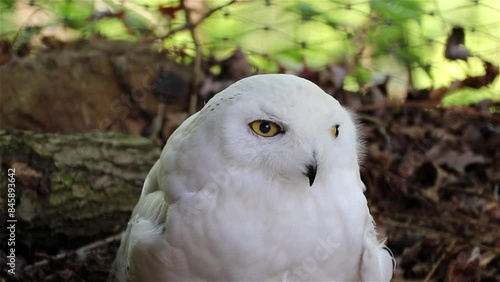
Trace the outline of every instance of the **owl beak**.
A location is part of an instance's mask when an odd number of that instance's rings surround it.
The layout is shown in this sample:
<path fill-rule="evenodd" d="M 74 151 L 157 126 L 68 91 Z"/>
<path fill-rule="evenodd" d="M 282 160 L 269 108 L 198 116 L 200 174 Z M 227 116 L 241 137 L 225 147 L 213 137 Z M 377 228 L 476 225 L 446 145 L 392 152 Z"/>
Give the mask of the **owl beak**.
<path fill-rule="evenodd" d="M 317 162 L 315 157 L 313 161 L 310 164 L 306 165 L 306 171 L 305 176 L 307 176 L 309 180 L 310 187 L 312 187 L 313 184 L 316 176 L 317 170 Z"/>

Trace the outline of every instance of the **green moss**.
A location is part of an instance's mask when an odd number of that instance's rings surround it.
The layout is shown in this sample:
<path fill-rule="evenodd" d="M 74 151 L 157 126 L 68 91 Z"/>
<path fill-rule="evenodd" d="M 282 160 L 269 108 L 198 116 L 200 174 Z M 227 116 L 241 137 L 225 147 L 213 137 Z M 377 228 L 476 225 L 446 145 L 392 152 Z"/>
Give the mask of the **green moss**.
<path fill-rule="evenodd" d="M 35 218 L 41 209 L 39 200 L 37 195 L 35 191 L 31 190 L 24 190 L 20 198 L 19 204 L 17 208 L 17 214 L 18 218 L 26 221 L 31 222 L 33 218 Z"/>

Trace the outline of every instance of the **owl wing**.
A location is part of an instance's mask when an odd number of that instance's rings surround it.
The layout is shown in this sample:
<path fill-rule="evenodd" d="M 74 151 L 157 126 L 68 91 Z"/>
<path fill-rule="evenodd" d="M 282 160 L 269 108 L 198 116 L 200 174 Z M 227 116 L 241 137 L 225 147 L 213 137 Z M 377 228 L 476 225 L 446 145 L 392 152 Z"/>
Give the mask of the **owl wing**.
<path fill-rule="evenodd" d="M 393 257 L 392 253 L 384 244 L 377 241 L 375 229 L 372 216 L 368 212 L 365 226 L 365 233 L 363 245 L 364 249 L 361 264 L 361 281 L 390 281 L 392 277 L 395 265 L 395 260 Z"/>
<path fill-rule="evenodd" d="M 169 205 L 166 200 L 165 193 L 160 188 L 160 182 L 163 176 L 161 156 L 148 173 L 144 183 L 140 198 L 133 211 L 129 222 L 127 228 L 122 237 L 121 244 L 113 265 L 109 281 L 161 281 L 168 277 L 167 272 L 167 266 L 172 265 L 170 257 L 171 253 L 166 239 L 165 230 L 165 224 Z M 191 129 L 196 122 L 199 113 L 195 113 L 185 120 L 170 137 L 165 148 L 173 144 L 177 138 L 181 140 Z"/>
<path fill-rule="evenodd" d="M 120 247 L 117 254 L 109 281 L 160 281 L 165 268 L 164 264 L 167 259 L 168 253 L 168 246 L 164 234 L 164 229 L 168 205 L 165 200 L 164 193 L 158 189 L 159 171 L 160 164 L 158 160 L 147 175 L 140 198 L 134 209 L 126 230 L 123 235 Z"/>

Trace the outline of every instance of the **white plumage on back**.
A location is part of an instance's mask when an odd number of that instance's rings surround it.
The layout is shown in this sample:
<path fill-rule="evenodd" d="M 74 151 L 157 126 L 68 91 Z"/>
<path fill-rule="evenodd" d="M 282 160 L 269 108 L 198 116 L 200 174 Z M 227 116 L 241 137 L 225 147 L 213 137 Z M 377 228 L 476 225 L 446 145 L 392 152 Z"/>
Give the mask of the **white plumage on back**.
<path fill-rule="evenodd" d="M 390 281 L 393 270 L 393 258 L 377 241 L 374 227 L 364 194 L 364 186 L 360 179 L 358 162 L 359 144 L 356 127 L 351 116 L 336 100 L 309 81 L 292 75 L 256 75 L 242 80 L 213 97 L 202 110 L 189 118 L 170 137 L 160 157 L 147 176 L 140 199 L 132 214 L 114 265 L 114 276 L 120 281 L 376 281 Z"/>

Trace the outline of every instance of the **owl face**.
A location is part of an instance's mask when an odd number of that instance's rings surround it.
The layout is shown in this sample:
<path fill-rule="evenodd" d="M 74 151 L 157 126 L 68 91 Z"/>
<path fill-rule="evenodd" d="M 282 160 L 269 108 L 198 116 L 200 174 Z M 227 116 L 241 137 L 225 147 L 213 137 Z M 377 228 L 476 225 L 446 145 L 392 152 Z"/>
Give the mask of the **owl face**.
<path fill-rule="evenodd" d="M 235 167 L 264 171 L 271 180 L 298 183 L 311 186 L 319 179 L 326 177 L 331 170 L 338 169 L 358 170 L 357 155 L 357 139 L 356 128 L 350 114 L 332 97 L 312 83 L 304 79 L 289 75 L 275 74 L 277 75 L 257 75 L 241 80 L 215 96 L 204 108 L 201 112 L 214 139 L 215 148 L 227 163 Z"/>

